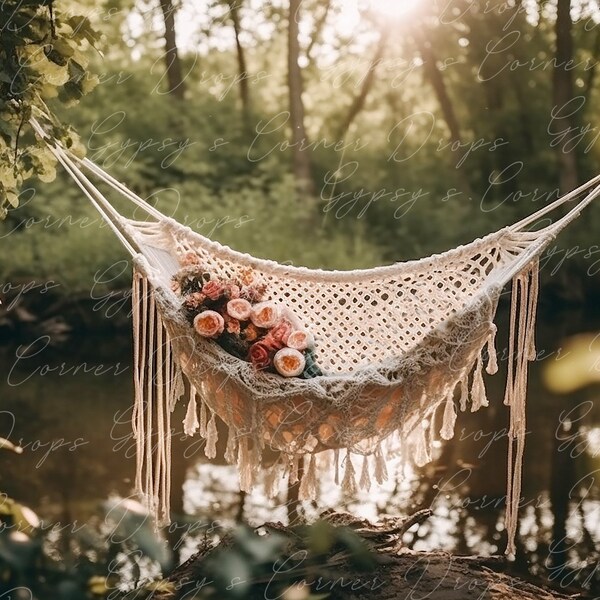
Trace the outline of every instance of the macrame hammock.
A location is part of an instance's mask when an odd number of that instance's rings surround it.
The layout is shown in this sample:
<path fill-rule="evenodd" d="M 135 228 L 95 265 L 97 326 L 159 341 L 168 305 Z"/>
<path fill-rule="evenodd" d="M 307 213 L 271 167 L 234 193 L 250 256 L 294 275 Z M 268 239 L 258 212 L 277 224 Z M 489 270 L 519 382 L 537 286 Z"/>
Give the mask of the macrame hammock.
<path fill-rule="evenodd" d="M 600 193 L 600 175 L 515 224 L 447 252 L 427 258 L 371 269 L 348 271 L 312 270 L 255 258 L 212 241 L 164 215 L 87 158 L 79 159 L 47 136 L 35 120 L 31 124 L 133 257 L 134 400 L 133 431 L 137 446 L 136 487 L 160 522 L 169 522 L 171 414 L 179 398 L 187 394 L 184 433 L 204 437 L 206 457 L 216 457 L 217 418 L 225 424 L 228 434 L 224 458 L 238 467 L 241 490 L 250 491 L 263 467 L 267 494 L 276 494 L 284 477 L 294 484 L 300 479 L 299 498 L 314 499 L 318 489 L 318 474 L 331 467 L 336 481 L 349 494 L 387 479 L 386 457 L 400 452 L 420 467 L 431 460 L 435 440 L 452 438 L 458 409 L 475 411 L 488 404 L 482 372 L 497 372 L 494 318 L 501 290 L 512 280 L 512 292 L 505 405 L 510 409 L 506 506 L 507 554 L 514 554 L 525 437 L 525 408 L 528 362 L 535 359 L 534 332 L 540 255 L 554 237 Z M 180 269 L 180 258 L 194 252 L 207 270 L 229 279 L 250 268 L 263 277 L 270 299 L 292 307 L 297 318 L 314 334 L 316 359 L 325 374 L 311 379 L 287 378 L 255 369 L 251 364 L 228 353 L 215 342 L 198 336 L 182 312 L 181 299 L 171 289 L 172 276 Z M 121 215 L 91 181 L 88 174 L 107 184 L 144 212 L 148 220 L 132 220 Z M 541 219 L 573 199 L 576 205 L 549 225 Z"/>

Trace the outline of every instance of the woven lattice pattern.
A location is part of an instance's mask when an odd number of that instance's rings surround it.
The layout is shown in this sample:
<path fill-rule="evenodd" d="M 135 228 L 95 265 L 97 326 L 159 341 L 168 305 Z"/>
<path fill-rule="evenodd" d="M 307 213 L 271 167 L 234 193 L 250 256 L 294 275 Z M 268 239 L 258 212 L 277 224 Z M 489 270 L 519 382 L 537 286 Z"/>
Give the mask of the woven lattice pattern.
<path fill-rule="evenodd" d="M 309 271 L 284 267 L 265 261 L 256 261 L 255 270 L 266 281 L 269 297 L 292 309 L 294 313 L 315 336 L 317 360 L 326 373 L 346 373 L 397 357 L 399 353 L 413 349 L 452 315 L 461 310 L 479 293 L 492 272 L 514 260 L 515 242 L 507 243 L 507 232 L 500 232 L 462 248 L 426 260 L 411 262 L 383 268 L 349 273 Z M 248 257 L 218 246 L 174 223 L 161 223 L 162 232 L 150 231 L 144 226 L 145 240 L 181 257 L 189 251 L 196 252 L 208 270 L 220 277 L 235 277 L 248 267 Z"/>

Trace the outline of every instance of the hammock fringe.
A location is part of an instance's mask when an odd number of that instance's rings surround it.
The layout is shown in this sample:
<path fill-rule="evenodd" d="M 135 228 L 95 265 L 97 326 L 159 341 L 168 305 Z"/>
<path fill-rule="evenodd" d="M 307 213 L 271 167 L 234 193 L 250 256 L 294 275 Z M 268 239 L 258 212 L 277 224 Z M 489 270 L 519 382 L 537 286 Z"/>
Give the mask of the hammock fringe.
<path fill-rule="evenodd" d="M 278 478 L 288 476 L 290 484 L 298 481 L 299 461 L 303 460 L 302 495 L 312 498 L 318 490 L 317 472 L 325 468 L 324 453 L 333 450 L 335 481 L 340 484 L 340 450 L 346 448 L 342 488 L 351 494 L 356 491 L 356 476 L 350 453 L 363 457 L 359 485 L 368 489 L 372 473 L 379 484 L 387 478 L 384 441 L 390 456 L 414 454 L 417 465 L 431 461 L 434 437 L 439 432 L 434 422 L 444 403 L 441 437 L 448 440 L 454 433 L 456 414 L 454 391 L 459 392 L 458 409 L 475 411 L 488 404 L 483 376 L 484 351 L 487 355 L 486 371 L 491 375 L 498 370 L 493 321 L 501 288 L 512 280 L 512 290 L 507 378 L 504 402 L 510 409 L 506 514 L 507 554 L 514 554 L 525 437 L 525 408 L 528 362 L 535 359 L 534 331 L 538 290 L 539 256 L 552 240 L 600 194 L 600 175 L 516 223 L 464 246 L 418 261 L 349 272 L 311 270 L 258 259 L 229 249 L 194 232 L 157 210 L 90 160 L 77 158 L 49 135 L 33 116 L 30 124 L 133 257 L 134 399 L 132 426 L 137 455 L 135 486 L 160 524 L 169 521 L 171 413 L 184 391 L 182 372 L 191 388 L 183 430 L 204 437 L 208 457 L 216 456 L 218 416 L 228 429 L 225 459 L 238 465 L 241 489 L 248 491 L 255 483 L 265 444 L 281 452 L 269 474 L 268 489 L 275 492 Z M 194 252 L 208 269 L 228 278 L 250 268 L 267 277 L 274 300 L 285 302 L 292 282 L 300 320 L 319 329 L 321 336 L 349 341 L 347 348 L 325 343 L 317 348 L 317 360 L 328 376 L 305 381 L 287 380 L 284 385 L 266 380 L 246 363 L 230 356 L 212 343 L 191 340 L 189 323 L 179 315 L 180 299 L 170 289 L 170 277 L 179 269 L 181 256 Z M 124 218 L 87 176 L 93 175 L 142 210 L 150 220 L 140 221 Z M 571 200 L 576 204 L 548 226 L 541 219 Z M 390 319 L 361 319 L 368 302 Z M 323 319 L 323 310 L 342 311 L 340 320 Z M 33 113 L 49 119 L 42 108 Z"/>
<path fill-rule="evenodd" d="M 518 511 L 521 498 L 521 482 L 526 430 L 526 406 L 528 362 L 535 360 L 535 333 L 536 311 L 539 288 L 539 260 L 535 259 L 525 270 L 514 278 L 512 291 L 507 385 L 504 403 L 510 407 L 510 426 L 508 436 L 508 460 L 506 512 L 505 518 L 508 541 L 506 555 L 514 555 L 516 551 L 515 541 L 518 525 Z"/>
<path fill-rule="evenodd" d="M 156 516 L 158 527 L 170 523 L 171 436 L 171 412 L 183 390 L 179 366 L 174 363 L 169 338 L 147 279 L 138 269 L 133 275 L 132 306 L 134 361 L 134 406 L 132 420 L 136 445 L 136 470 L 135 487 L 150 512 Z M 196 405 L 188 407 L 189 418 L 188 427 L 193 428 Z"/>

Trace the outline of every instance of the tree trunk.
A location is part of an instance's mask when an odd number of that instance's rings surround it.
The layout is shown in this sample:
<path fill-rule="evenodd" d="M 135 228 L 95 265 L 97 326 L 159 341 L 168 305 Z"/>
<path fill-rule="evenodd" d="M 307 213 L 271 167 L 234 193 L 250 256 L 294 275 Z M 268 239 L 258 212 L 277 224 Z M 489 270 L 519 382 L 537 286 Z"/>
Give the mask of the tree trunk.
<path fill-rule="evenodd" d="M 592 63 L 588 71 L 583 94 L 586 100 L 586 106 L 592 92 L 595 82 L 597 70 L 597 64 L 600 59 L 600 30 L 597 30 L 593 46 L 591 51 L 592 57 Z"/>
<path fill-rule="evenodd" d="M 241 2 L 237 0 L 228 0 L 231 18 L 234 30 L 236 46 L 238 68 L 240 96 L 242 108 L 242 115 L 244 126 L 247 131 L 250 129 L 250 115 L 251 111 L 250 100 L 250 96 L 248 82 L 248 72 L 245 51 L 240 39 L 241 31 L 241 27 L 239 14 L 239 10 Z"/>
<path fill-rule="evenodd" d="M 354 98 L 347 115 L 339 130 L 337 138 L 342 140 L 346 135 L 350 127 L 358 115 L 364 107 L 366 99 L 372 88 L 375 78 L 376 70 L 382 59 L 391 30 L 386 27 L 381 34 L 374 55 L 362 84 L 359 94 Z"/>
<path fill-rule="evenodd" d="M 448 127 L 450 134 L 450 140 L 452 144 L 456 142 L 462 145 L 462 139 L 458 122 L 452 101 L 447 91 L 446 85 L 442 74 L 437 65 L 437 58 L 433 49 L 430 43 L 422 33 L 418 32 L 414 37 L 419 52 L 423 61 L 424 74 L 426 79 L 432 87 L 441 109 L 443 117 Z M 460 151 L 453 151 L 454 163 L 462 190 L 468 197 L 472 196 L 469 180 L 464 171 L 458 164 L 462 158 Z"/>
<path fill-rule="evenodd" d="M 567 66 L 573 55 L 571 0 L 557 0 L 557 16 L 555 29 L 556 35 L 556 48 L 555 52 L 556 64 L 553 73 L 553 112 L 555 116 L 552 120 L 553 124 L 550 132 L 558 137 L 555 141 L 558 155 L 559 179 L 560 190 L 563 194 L 577 187 L 578 179 L 576 154 L 572 144 L 574 124 L 575 119 L 570 115 L 571 111 L 567 105 L 574 98 L 572 72 Z"/>
<path fill-rule="evenodd" d="M 168 88 L 168 93 L 173 95 L 176 99 L 183 100 L 185 93 L 185 86 L 182 75 L 182 70 L 176 41 L 175 20 L 175 8 L 172 0 L 160 0 L 160 2 L 165 28 L 164 39 L 165 37 L 165 60 Z"/>
<path fill-rule="evenodd" d="M 297 479 L 296 483 L 291 484 L 288 480 L 287 497 L 286 506 L 289 526 L 293 526 L 298 525 L 301 521 L 300 507 L 301 503 L 299 497 L 300 485 L 300 481 L 302 478 L 304 470 L 302 460 L 300 460 L 298 467 Z"/>
<path fill-rule="evenodd" d="M 437 58 L 430 43 L 421 35 L 416 35 L 415 39 L 424 64 L 423 65 L 425 76 L 433 88 L 441 109 L 442 113 L 450 132 L 450 140 L 453 142 L 461 142 L 460 128 L 452 102 L 448 94 L 446 86 L 442 75 L 437 66 Z"/>
<path fill-rule="evenodd" d="M 323 10 L 320 16 L 315 19 L 315 24 L 312 36 L 306 50 L 306 56 L 309 62 L 312 62 L 312 53 L 315 45 L 317 44 L 321 37 L 322 32 L 330 12 L 331 8 L 331 0 L 326 0 L 323 7 Z"/>
<path fill-rule="evenodd" d="M 298 37 L 298 28 L 301 0 L 290 0 L 289 9 L 288 44 L 288 79 L 290 123 L 292 130 L 292 164 L 298 192 L 302 194 L 314 195 L 315 191 L 311 173 L 310 156 L 301 148 L 308 143 L 304 121 L 304 107 L 302 97 L 303 86 L 301 69 L 299 63 L 300 47 Z"/>

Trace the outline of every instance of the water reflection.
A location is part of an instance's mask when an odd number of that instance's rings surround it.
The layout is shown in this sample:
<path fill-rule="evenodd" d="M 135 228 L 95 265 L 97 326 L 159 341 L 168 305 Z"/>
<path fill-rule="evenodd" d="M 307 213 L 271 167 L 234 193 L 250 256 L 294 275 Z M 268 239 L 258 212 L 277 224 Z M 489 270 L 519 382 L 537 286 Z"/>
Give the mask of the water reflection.
<path fill-rule="evenodd" d="M 59 349 L 40 341 L 25 354 L 14 348 L 0 349 L 2 375 L 0 379 L 0 435 L 24 446 L 23 455 L 0 453 L 0 490 L 34 509 L 46 522 L 58 522 L 65 526 L 98 520 L 100 502 L 112 494 L 130 497 L 135 465 L 129 420 L 132 395 L 129 336 L 106 339 L 73 339 Z M 542 361 L 531 368 L 528 403 L 528 424 L 517 570 L 552 579 L 562 586 L 598 586 L 597 566 L 600 540 L 600 402 L 596 401 L 597 386 L 565 396 L 552 395 L 541 384 Z M 309 518 L 328 507 L 340 508 L 371 519 L 407 514 L 431 505 L 435 514 L 414 533 L 406 533 L 406 542 L 418 550 L 439 549 L 468 554 L 490 554 L 502 552 L 506 541 L 502 523 L 504 497 L 506 490 L 506 410 L 502 403 L 504 377 L 502 373 L 487 380 L 490 408 L 459 416 L 454 441 L 438 445 L 436 460 L 416 472 L 397 460 L 388 465 L 389 480 L 382 486 L 347 499 L 330 479 L 322 478 L 320 501 L 303 506 Z M 201 442 L 186 440 L 179 430 L 173 441 L 173 510 L 187 526 L 174 529 L 170 538 L 174 544 L 182 530 L 188 532 L 179 544 L 180 559 L 185 559 L 214 522 L 233 523 L 241 514 L 252 523 L 287 520 L 284 483 L 277 499 L 267 499 L 260 490 L 241 497 L 234 467 L 205 460 Z M 573 318 L 561 320 L 548 315 L 540 320 L 537 350 L 553 361 L 563 337 L 583 327 L 573 326 Z M 184 417 L 181 409 L 172 420 L 178 427 Z M 60 549 L 60 533 L 54 543 Z M 587 322 L 590 331 L 597 325 Z"/>

